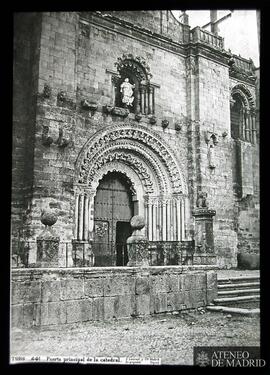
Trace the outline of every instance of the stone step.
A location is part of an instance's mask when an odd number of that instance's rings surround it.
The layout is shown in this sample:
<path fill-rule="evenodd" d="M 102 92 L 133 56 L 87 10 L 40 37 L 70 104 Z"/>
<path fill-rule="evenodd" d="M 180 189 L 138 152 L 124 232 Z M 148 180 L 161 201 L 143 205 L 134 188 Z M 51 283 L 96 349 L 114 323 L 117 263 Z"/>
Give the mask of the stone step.
<path fill-rule="evenodd" d="M 230 295 L 236 295 L 238 296 L 244 294 L 252 294 L 250 295 L 258 294 L 260 293 L 260 289 L 236 289 L 234 290 L 218 291 L 218 296 L 226 296 L 230 297 Z"/>
<path fill-rule="evenodd" d="M 251 282 L 247 283 L 234 283 L 222 284 L 218 284 L 218 289 L 224 289 L 241 288 L 258 287 L 260 286 L 260 282 Z"/>
<path fill-rule="evenodd" d="M 229 284 L 238 283 L 255 282 L 253 281 L 259 282 L 260 280 L 260 276 L 236 276 L 238 277 L 233 277 L 219 278 L 217 279 L 218 285 L 222 285 Z"/>
<path fill-rule="evenodd" d="M 206 306 L 206 309 L 210 311 L 219 312 L 224 312 L 233 314 L 250 315 L 256 315 L 260 314 L 260 310 L 259 308 L 251 309 L 240 308 L 236 307 L 220 306 Z"/>
<path fill-rule="evenodd" d="M 250 302 L 259 301 L 260 299 L 260 295 L 252 295 L 248 296 L 244 296 L 230 297 L 217 298 L 213 300 L 214 304 L 217 305 L 229 304 L 233 303 L 234 304 L 238 304 L 242 302 Z"/>

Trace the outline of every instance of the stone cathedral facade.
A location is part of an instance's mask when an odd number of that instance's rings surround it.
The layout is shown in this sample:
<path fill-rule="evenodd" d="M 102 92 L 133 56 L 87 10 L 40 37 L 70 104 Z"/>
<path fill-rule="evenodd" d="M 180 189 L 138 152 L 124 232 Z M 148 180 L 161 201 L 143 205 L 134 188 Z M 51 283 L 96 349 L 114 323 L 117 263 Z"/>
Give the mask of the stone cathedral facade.
<path fill-rule="evenodd" d="M 35 241 L 44 228 L 40 220 L 43 210 L 50 209 L 57 213 L 58 219 L 54 227 L 62 242 L 84 252 L 90 247 L 94 253 L 96 266 L 126 265 L 126 253 L 124 261 L 117 247 L 124 243 L 131 234 L 130 219 L 135 215 L 143 216 L 146 224 L 143 230 L 150 243 L 195 242 L 195 252 L 202 248 L 207 233 L 197 233 L 195 210 L 201 207 L 214 211 L 212 227 L 216 264 L 221 267 L 236 267 L 238 253 L 259 253 L 259 166 L 258 75 L 253 62 L 224 49 L 224 38 L 197 27 L 191 29 L 187 22 L 180 24 L 171 11 L 154 11 L 59 12 L 14 14 L 14 101 L 12 188 L 12 252 L 23 260 L 22 244 L 29 243 L 29 263 L 36 263 Z"/>

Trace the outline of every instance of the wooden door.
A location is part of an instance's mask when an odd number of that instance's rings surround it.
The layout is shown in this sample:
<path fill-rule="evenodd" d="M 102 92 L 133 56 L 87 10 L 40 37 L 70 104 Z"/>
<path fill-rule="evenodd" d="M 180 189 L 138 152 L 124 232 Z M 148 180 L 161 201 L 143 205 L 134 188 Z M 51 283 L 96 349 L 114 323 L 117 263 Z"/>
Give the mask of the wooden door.
<path fill-rule="evenodd" d="M 119 251 L 119 243 L 125 242 L 127 237 L 127 233 L 130 233 L 129 226 L 129 222 L 133 214 L 133 210 L 132 197 L 127 180 L 120 173 L 112 172 L 106 175 L 100 182 L 95 199 L 94 210 L 94 240 L 95 266 L 107 266 L 120 265 L 119 256 L 117 258 L 117 249 Z M 118 222 L 126 223 L 126 225 L 119 225 Z M 123 263 L 127 262 L 126 256 Z M 121 234 L 123 230 L 123 236 Z"/>

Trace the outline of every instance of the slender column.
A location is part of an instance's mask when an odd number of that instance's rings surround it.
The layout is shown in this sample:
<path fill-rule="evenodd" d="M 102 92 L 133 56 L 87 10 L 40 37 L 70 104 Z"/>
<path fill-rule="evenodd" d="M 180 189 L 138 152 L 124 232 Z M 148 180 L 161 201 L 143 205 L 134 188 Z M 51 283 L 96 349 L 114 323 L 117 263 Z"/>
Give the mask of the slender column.
<path fill-rule="evenodd" d="M 86 194 L 85 193 L 84 200 L 84 233 L 83 238 L 84 240 L 88 240 L 88 236 L 89 222 L 89 196 Z"/>
<path fill-rule="evenodd" d="M 189 230 L 188 225 L 190 221 L 190 211 L 189 198 L 187 197 L 184 198 L 185 204 L 185 218 L 184 218 L 185 236 L 188 240 L 189 238 Z"/>
<path fill-rule="evenodd" d="M 145 114 L 145 86 L 141 86 L 140 89 L 140 97 L 141 109 L 141 113 L 144 114 Z"/>
<path fill-rule="evenodd" d="M 181 199 L 181 237 L 183 241 L 185 238 L 185 208 L 184 201 L 185 200 Z"/>
<path fill-rule="evenodd" d="M 152 114 L 153 112 L 153 88 L 150 84 L 148 87 L 148 114 Z"/>
<path fill-rule="evenodd" d="M 166 203 L 164 200 L 162 203 L 162 240 L 165 241 L 166 241 L 167 236 L 166 235 L 167 222 L 166 219 Z"/>
<path fill-rule="evenodd" d="M 180 241 L 181 241 L 181 220 L 180 203 L 180 198 L 178 198 L 176 203 L 177 219 L 177 240 Z"/>
<path fill-rule="evenodd" d="M 245 131 L 245 138 L 248 142 L 249 139 L 249 135 L 248 124 L 248 110 L 245 110 L 244 115 Z"/>
<path fill-rule="evenodd" d="M 74 225 L 73 238 L 76 239 L 78 238 L 78 224 L 79 208 L 79 196 L 77 193 L 75 196 L 75 212 Z"/>
<path fill-rule="evenodd" d="M 89 215 L 88 220 L 89 218 L 88 231 L 89 231 L 88 238 L 89 240 L 93 240 L 94 221 L 94 196 L 93 196 L 89 198 L 89 204 L 88 202 L 89 211 Z"/>
<path fill-rule="evenodd" d="M 157 227 L 156 223 L 157 224 L 156 210 L 157 206 L 156 208 L 156 202 L 153 202 L 153 241 L 156 241 L 157 239 Z"/>
<path fill-rule="evenodd" d="M 159 199 L 158 206 L 158 215 L 159 231 L 159 238 L 158 236 L 159 241 L 162 241 L 163 237 L 162 239 L 162 203 Z"/>
<path fill-rule="evenodd" d="M 173 229 L 173 238 L 176 242 L 177 240 L 177 210 L 176 201 L 174 198 L 173 203 L 173 220 L 174 224 Z"/>
<path fill-rule="evenodd" d="M 84 222 L 84 196 L 82 193 L 79 198 L 79 225 L 78 236 L 78 240 L 83 240 L 83 236 Z"/>
<path fill-rule="evenodd" d="M 250 112 L 249 117 L 249 128 L 250 138 L 250 142 L 254 143 L 253 133 L 252 129 L 253 130 L 252 118 L 252 114 Z"/>
<path fill-rule="evenodd" d="M 243 108 L 240 108 L 240 111 L 239 115 L 240 119 L 238 120 L 240 120 L 239 129 L 240 134 L 239 135 L 240 139 L 244 139 L 244 121 Z"/>
<path fill-rule="evenodd" d="M 171 241 L 171 230 L 170 232 L 171 225 L 170 208 L 170 200 L 168 200 L 166 204 L 167 220 L 167 241 Z"/>
<path fill-rule="evenodd" d="M 254 143 L 256 143 L 256 118 L 254 113 L 251 113 L 251 121 L 252 141 Z"/>
<path fill-rule="evenodd" d="M 155 112 L 155 92 L 153 87 L 151 87 L 152 91 L 152 113 L 154 116 Z"/>
<path fill-rule="evenodd" d="M 145 86 L 144 89 L 144 114 L 147 114 L 147 91 Z"/>
<path fill-rule="evenodd" d="M 146 234 L 148 238 L 149 229 L 148 228 L 149 217 L 148 219 L 148 201 L 145 200 L 144 206 L 145 214 L 145 227 L 147 231 Z"/>
<path fill-rule="evenodd" d="M 174 239 L 173 229 L 174 225 L 173 218 L 173 199 L 170 199 L 170 222 L 171 220 L 170 233 L 171 241 L 175 240 Z"/>
<path fill-rule="evenodd" d="M 149 227 L 148 237 L 149 241 L 152 241 L 153 239 L 153 230 L 152 225 L 153 211 L 152 213 L 153 206 L 151 201 L 149 201 L 148 210 L 148 219 L 149 217 L 148 224 L 149 222 L 148 229 Z"/>

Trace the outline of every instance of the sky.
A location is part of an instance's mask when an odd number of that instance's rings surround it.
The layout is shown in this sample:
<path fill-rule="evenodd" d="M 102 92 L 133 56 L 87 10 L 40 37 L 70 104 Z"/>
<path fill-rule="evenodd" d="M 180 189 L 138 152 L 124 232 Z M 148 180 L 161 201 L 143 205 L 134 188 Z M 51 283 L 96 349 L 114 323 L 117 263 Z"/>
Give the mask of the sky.
<path fill-rule="evenodd" d="M 219 35 L 224 37 L 225 50 L 230 49 L 233 54 L 240 55 L 245 58 L 252 59 L 257 68 L 259 65 L 259 51 L 258 42 L 257 23 L 256 10 L 234 10 L 230 18 L 228 18 L 219 24 Z M 186 12 L 189 16 L 189 25 L 193 28 L 197 26 L 202 26 L 206 24 L 210 21 L 210 11 L 204 10 L 191 10 L 193 11 L 186 10 Z M 230 10 L 218 11 L 218 19 L 231 12 Z M 172 11 L 176 18 L 179 19 L 180 11 Z"/>

